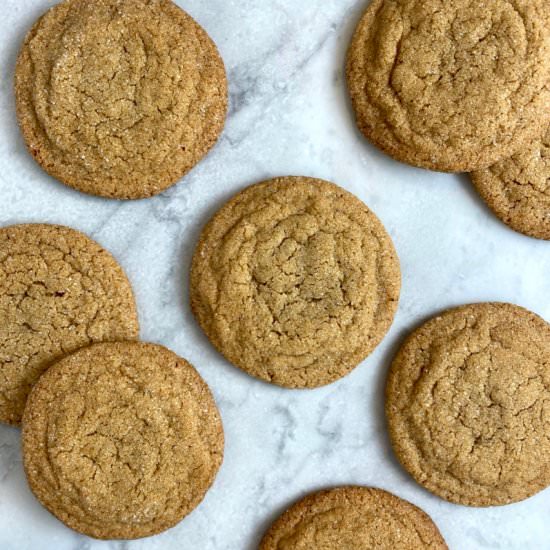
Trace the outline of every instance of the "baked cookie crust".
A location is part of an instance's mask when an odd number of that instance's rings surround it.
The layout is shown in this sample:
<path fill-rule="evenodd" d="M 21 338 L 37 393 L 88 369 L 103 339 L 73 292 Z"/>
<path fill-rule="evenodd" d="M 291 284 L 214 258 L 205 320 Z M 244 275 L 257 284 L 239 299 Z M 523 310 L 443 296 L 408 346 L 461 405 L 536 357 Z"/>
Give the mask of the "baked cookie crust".
<path fill-rule="evenodd" d="M 420 167 L 449 172 L 469 172 L 487 167 L 515 153 L 535 137 L 541 136 L 550 120 L 550 13 L 546 0 L 489 0 L 473 3 L 468 0 L 372 0 L 358 26 L 349 49 L 347 61 L 347 81 L 359 129 L 373 143 L 395 159 Z"/>
<path fill-rule="evenodd" d="M 100 539 L 132 539 L 156 534 L 175 525 L 201 502 L 212 483 L 222 462 L 224 437 L 221 420 L 210 390 L 195 369 L 186 361 L 162 346 L 135 342 L 97 344 L 81 350 L 57 363 L 42 376 L 29 397 L 23 420 L 23 453 L 25 472 L 33 493 L 46 508 L 69 527 L 81 533 Z"/>
<path fill-rule="evenodd" d="M 355 486 L 348 486 L 313 493 L 295 504 L 280 517 L 267 532 L 260 544 L 260 550 L 281 550 L 289 548 L 296 550 L 309 550 L 314 548 L 325 550 L 426 550 L 447 550 L 447 545 L 436 526 L 428 515 L 412 504 L 388 492 L 378 489 Z"/>
<path fill-rule="evenodd" d="M 470 175 L 476 189 L 487 204 L 500 219 L 511 228 L 526 235 L 541 239 L 550 240 L 550 124 L 545 135 L 534 140 L 511 157 L 500 162 L 484 170 L 476 171 Z"/>
<path fill-rule="evenodd" d="M 194 315 L 214 346 L 231 362 L 250 374 L 268 382 L 291 388 L 312 388 L 331 383 L 347 374 L 371 353 L 390 328 L 397 306 L 400 289 L 400 269 L 393 243 L 378 218 L 354 195 L 329 182 L 303 177 L 282 177 L 252 186 L 239 193 L 219 210 L 203 230 L 193 258 L 191 274 L 191 304 Z"/>
<path fill-rule="evenodd" d="M 201 160 L 216 142 L 224 126 L 227 109 L 227 84 L 223 62 L 214 43 L 203 29 L 185 12 L 170 0 L 65 0 L 48 11 L 28 33 L 18 59 L 15 78 L 16 104 L 19 124 L 30 153 L 49 174 L 64 183 L 83 192 L 110 198 L 133 199 L 148 197 L 159 193 L 175 183 Z"/>
<path fill-rule="evenodd" d="M 28 394 L 33 385 L 49 366 L 66 355 L 94 342 L 138 339 L 139 333 L 138 317 L 132 288 L 123 270 L 112 256 L 98 244 L 80 232 L 64 226 L 40 224 L 27 224 L 0 228 L 0 421 L 17 426 L 20 422 Z"/>
<path fill-rule="evenodd" d="M 386 387 L 386 411 L 393 448 L 401 463 L 417 482 L 436 495 L 455 503 L 472 506 L 504 505 L 526 499 L 550 485 L 550 431 L 548 424 L 550 393 L 550 326 L 535 314 L 518 306 L 501 303 L 484 303 L 464 306 L 446 312 L 430 320 L 411 334 L 398 353 L 391 367 Z"/>

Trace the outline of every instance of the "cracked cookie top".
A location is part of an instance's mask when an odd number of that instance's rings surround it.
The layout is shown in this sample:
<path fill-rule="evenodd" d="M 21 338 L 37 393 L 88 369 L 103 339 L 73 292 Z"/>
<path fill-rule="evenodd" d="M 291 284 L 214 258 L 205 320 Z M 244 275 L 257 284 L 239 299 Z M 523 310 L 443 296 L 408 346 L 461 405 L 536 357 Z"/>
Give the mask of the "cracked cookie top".
<path fill-rule="evenodd" d="M 429 321 L 409 336 L 392 364 L 386 388 L 386 410 L 392 443 L 397 457 L 417 482 L 435 494 L 452 502 L 473 506 L 501 505 L 523 500 L 550 485 L 550 326 L 537 315 L 517 306 L 500 303 L 486 303 L 465 306 L 451 310 Z"/>
<path fill-rule="evenodd" d="M 177 181 L 199 161 L 215 143 L 223 128 L 227 107 L 227 95 L 225 69 L 215 45 L 206 33 L 190 16 L 169 0 L 66 0 L 49 10 L 31 29 L 21 50 L 16 69 L 16 100 L 19 123 L 30 153 L 46 171 L 64 183 L 86 193 L 108 197 L 127 199 L 147 197 L 159 193 Z"/>
<path fill-rule="evenodd" d="M 400 288 L 399 263 L 391 240 L 378 218 L 357 198 L 340 187 L 325 181 L 302 177 L 283 177 L 252 186 L 239 193 L 222 208 L 205 227 L 194 255 L 191 274 L 191 303 L 194 314 L 211 341 L 228 360 L 253 375 L 269 382 L 292 388 L 317 387 L 334 381 L 348 373 L 374 349 L 390 327 L 397 305 Z"/>
<path fill-rule="evenodd" d="M 211 485 L 221 464 L 223 455 L 223 430 L 220 417 L 210 391 L 196 370 L 186 361 L 164 347 L 145 343 L 126 342 L 95 344 L 63 359 L 46 372 L 31 392 L 23 419 L 23 455 L 25 471 L 32 491 L 46 508 L 72 529 L 93 537 L 104 539 L 131 539 L 152 535 L 172 527 L 198 505 Z"/>
<path fill-rule="evenodd" d="M 437 528 L 428 515 L 414 505 L 392 494 L 382 490 L 356 486 L 349 486 L 313 493 L 295 504 L 278 519 L 265 535 L 260 545 L 260 550 L 363 550 L 446 550 L 447 546 Z"/>
<path fill-rule="evenodd" d="M 136 339 L 139 334 L 136 306 L 130 284 L 122 269 L 110 254 L 82 233 L 66 227 L 50 225 L 32 224 L 0 228 L 0 421 L 15 425 L 19 425 L 29 390 L 40 376 L 53 362 L 74 351 L 93 342 Z"/>
<path fill-rule="evenodd" d="M 530 236 L 542 239 L 550 240 L 550 125 L 545 135 L 541 138 L 536 139 L 511 157 L 500 162 L 484 170 L 478 171 L 471 174 L 472 180 L 477 190 L 488 205 L 502 221 L 515 230 Z"/>
<path fill-rule="evenodd" d="M 480 3 L 469 0 L 373 0 L 359 24 L 348 53 L 347 80 L 359 128 L 367 138 L 396 159 L 416 166 L 445 171 L 471 171 L 484 168 L 514 153 L 534 137 L 542 135 L 549 121 L 550 111 L 550 11 L 546 0 L 486 0 Z"/>

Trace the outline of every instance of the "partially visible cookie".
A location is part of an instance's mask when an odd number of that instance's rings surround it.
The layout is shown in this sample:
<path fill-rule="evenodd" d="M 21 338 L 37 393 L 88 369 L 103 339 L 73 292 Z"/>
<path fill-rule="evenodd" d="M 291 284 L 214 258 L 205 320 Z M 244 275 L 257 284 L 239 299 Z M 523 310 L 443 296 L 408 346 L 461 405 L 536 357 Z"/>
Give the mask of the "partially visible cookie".
<path fill-rule="evenodd" d="M 33 493 L 48 510 L 72 529 L 99 539 L 132 539 L 156 534 L 173 526 L 198 505 L 213 482 L 223 458 L 223 427 L 213 398 L 205 382 L 189 363 L 162 346 L 132 342 L 96 344 L 81 350 L 57 363 L 42 376 L 29 397 L 23 420 L 23 456 L 26 475 Z"/>
<path fill-rule="evenodd" d="M 132 290 L 126 275 L 113 257 L 95 242 L 83 234 L 67 227 L 41 224 L 11 226 L 0 229 L 0 421 L 18 426 L 30 388 L 52 363 L 79 348 L 94 342 L 136 339 L 140 335 L 136 307 Z"/>
<path fill-rule="evenodd" d="M 471 174 L 472 180 L 477 190 L 488 205 L 502 221 L 515 230 L 530 236 L 542 239 L 550 240 L 550 125 L 544 136 L 536 139 L 511 157 L 500 162 L 484 170 L 478 171 Z"/>
<path fill-rule="evenodd" d="M 399 263 L 391 240 L 377 217 L 355 196 L 332 183 L 305 177 L 282 177 L 252 186 L 239 193 L 219 210 L 202 232 L 193 260 L 191 274 L 191 306 L 197 320 L 215 347 L 230 361 L 250 374 L 269 382 L 291 388 L 312 388 L 330 383 L 346 375 L 376 347 L 391 325 L 397 306 L 400 288 Z"/>
<path fill-rule="evenodd" d="M 387 384 L 386 409 L 392 445 L 399 460 L 417 482 L 436 495 L 455 503 L 473 506 L 503 505 L 525 499 L 550 485 L 550 325 L 533 313 L 517 306 L 501 303 L 484 303 L 459 307 L 432 319 L 411 334 L 393 361 Z"/>
<path fill-rule="evenodd" d="M 438 529 L 428 515 L 414 505 L 384 490 L 355 486 L 349 486 L 318 492 L 310 495 L 295 504 L 280 517 L 267 532 L 260 544 L 260 550 L 403 550 L 446 550 L 447 546 Z"/>
<path fill-rule="evenodd" d="M 372 0 L 359 24 L 348 52 L 347 79 L 359 129 L 369 140 L 396 159 L 413 165 L 436 170 L 456 172 L 482 169 L 510 156 L 543 132 L 550 119 L 550 11 L 546 0 L 488 0 L 481 2 L 463 0 Z"/>
<path fill-rule="evenodd" d="M 15 82 L 17 113 L 22 132 L 30 153 L 48 173 L 71 187 L 90 194 L 123 199 L 136 199 L 157 194 L 172 185 L 200 161 L 217 140 L 223 128 L 227 109 L 227 87 L 224 65 L 215 45 L 205 31 L 185 12 L 170 0 L 66 0 L 52 8 L 36 23 L 27 36 L 18 59 Z"/>

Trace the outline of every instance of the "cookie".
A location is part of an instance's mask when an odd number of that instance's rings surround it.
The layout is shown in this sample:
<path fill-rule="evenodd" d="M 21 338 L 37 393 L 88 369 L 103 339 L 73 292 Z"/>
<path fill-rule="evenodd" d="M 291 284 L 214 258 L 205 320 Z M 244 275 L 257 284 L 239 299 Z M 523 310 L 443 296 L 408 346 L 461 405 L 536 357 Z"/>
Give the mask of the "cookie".
<path fill-rule="evenodd" d="M 356 197 L 332 183 L 305 177 L 282 177 L 252 186 L 239 193 L 219 210 L 203 231 L 193 258 L 191 274 L 191 307 L 199 323 L 213 344 L 230 362 L 262 380 L 290 388 L 310 388 L 328 384 L 346 375 L 376 347 L 390 327 L 397 307 L 400 288 L 399 263 L 391 240 L 378 218 Z"/>
<path fill-rule="evenodd" d="M 550 326 L 538 316 L 518 306 L 500 303 L 484 303 L 464 306 L 449 311 L 429 321 L 410 335 L 393 361 L 387 383 L 386 410 L 392 444 L 398 459 L 415 480 L 433 493 L 451 502 L 472 506 L 504 505 L 525 499 L 550 485 L 550 428 L 548 422 L 550 411 Z"/>
<path fill-rule="evenodd" d="M 14 425 L 19 425 L 29 390 L 40 376 L 53 362 L 74 351 L 93 342 L 136 339 L 139 334 L 136 306 L 129 281 L 121 268 L 110 254 L 82 233 L 66 227 L 51 225 L 31 224 L 11 226 L 0 229 L 0 421 Z"/>
<path fill-rule="evenodd" d="M 193 19 L 170 0 L 66 0 L 51 9 L 36 23 L 27 36 L 17 62 L 15 84 L 18 120 L 30 153 L 48 173 L 62 182 L 85 193 L 120 199 L 134 199 L 152 196 L 171 186 L 199 162 L 216 142 L 223 128 L 227 109 L 227 87 L 224 65 L 213 41 Z"/>
<path fill-rule="evenodd" d="M 162 346 L 133 342 L 96 344 L 81 350 L 57 363 L 44 374 L 30 394 L 23 418 L 23 455 L 25 472 L 32 491 L 43 505 L 66 525 L 79 532 L 99 539 L 132 539 L 156 534 L 173 526 L 198 506 L 211 485 L 222 462 L 224 437 L 220 417 L 209 389 L 195 369 L 186 361 Z"/>
<path fill-rule="evenodd" d="M 550 125 L 544 136 L 533 141 L 514 155 L 484 170 L 477 171 L 471 174 L 472 180 L 476 188 L 487 204 L 503 222 L 515 230 L 530 236 L 542 239 L 550 240 Z"/>
<path fill-rule="evenodd" d="M 355 486 L 349 486 L 314 493 L 295 504 L 278 519 L 269 530 L 260 544 L 260 550 L 304 550 L 317 549 L 322 550 L 415 550 L 446 550 L 447 546 L 439 531 L 428 515 L 414 505 L 384 490 Z"/>
<path fill-rule="evenodd" d="M 480 3 L 467 0 L 373 0 L 359 23 L 348 52 L 347 81 L 359 129 L 369 140 L 395 159 L 417 166 L 441 171 L 468 172 L 485 168 L 519 150 L 534 137 L 541 135 L 550 120 L 550 31 L 550 11 L 546 0 L 488 0 Z"/>

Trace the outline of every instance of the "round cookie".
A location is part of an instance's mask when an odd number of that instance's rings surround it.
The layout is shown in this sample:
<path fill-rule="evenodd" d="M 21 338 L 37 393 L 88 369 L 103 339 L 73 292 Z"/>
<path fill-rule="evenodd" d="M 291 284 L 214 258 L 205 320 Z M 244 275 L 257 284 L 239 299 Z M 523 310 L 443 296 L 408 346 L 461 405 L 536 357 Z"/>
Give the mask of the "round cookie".
<path fill-rule="evenodd" d="M 30 224 L 0 228 L 0 421 L 19 426 L 28 393 L 43 372 L 55 361 L 79 348 L 94 342 L 116 340 L 134 340 L 140 335 L 134 298 L 130 284 L 122 269 L 110 254 L 82 233 L 66 227 L 52 225 Z"/>
<path fill-rule="evenodd" d="M 432 319 L 412 333 L 401 348 L 391 367 L 386 390 L 386 411 L 393 448 L 399 460 L 416 481 L 435 494 L 454 503 L 472 506 L 504 505 L 525 499 L 550 485 L 550 429 L 548 422 L 550 411 L 550 325 L 533 313 L 517 306 L 500 303 L 484 303 L 459 307 Z"/>
<path fill-rule="evenodd" d="M 502 221 L 513 229 L 530 236 L 542 239 L 550 240 L 550 125 L 544 136 L 533 141 L 514 155 L 484 170 L 477 171 L 471 174 L 472 180 L 477 190 L 488 205 Z"/>
<path fill-rule="evenodd" d="M 396 159 L 417 166 L 435 170 L 456 172 L 482 169 L 513 154 L 533 138 L 541 135 L 550 119 L 550 86 L 550 11 L 546 0 L 489 0 L 473 3 L 469 0 L 372 0 L 359 24 L 348 52 L 347 81 L 359 129 L 369 140 Z"/>
<path fill-rule="evenodd" d="M 283 177 L 252 186 L 239 193 L 219 210 L 203 231 L 194 255 L 191 273 L 191 307 L 199 323 L 213 344 L 229 361 L 256 377 L 275 384 L 292 388 L 310 388 L 328 384 L 346 375 L 376 347 L 391 325 L 397 306 L 400 289 L 399 263 L 391 240 L 378 218 L 354 195 L 329 182 L 303 177 Z"/>
<path fill-rule="evenodd" d="M 66 525 L 79 532 L 99 539 L 132 539 L 156 534 L 173 526 L 198 506 L 211 485 L 222 462 L 224 441 L 222 423 L 210 390 L 195 369 L 186 361 L 162 346 L 133 342 L 95 344 L 63 359 L 47 371 L 35 386 L 29 397 L 23 420 L 23 456 L 26 475 L 32 491 L 43 505 Z"/>
<path fill-rule="evenodd" d="M 438 529 L 428 515 L 411 503 L 383 490 L 356 486 L 348 486 L 314 493 L 295 504 L 276 521 L 266 534 L 260 544 L 260 550 L 309 550 L 314 548 L 320 550 L 370 550 L 374 548 L 381 550 L 447 550 L 447 546 Z"/>
<path fill-rule="evenodd" d="M 71 187 L 90 194 L 122 199 L 134 199 L 152 196 L 171 186 L 201 160 L 217 140 L 224 126 L 227 107 L 227 88 L 224 64 L 213 41 L 191 17 L 170 0 L 66 0 L 48 11 L 28 33 L 17 62 L 15 83 L 17 111 L 20 127 L 29 150 L 38 163 L 51 175 Z"/>

